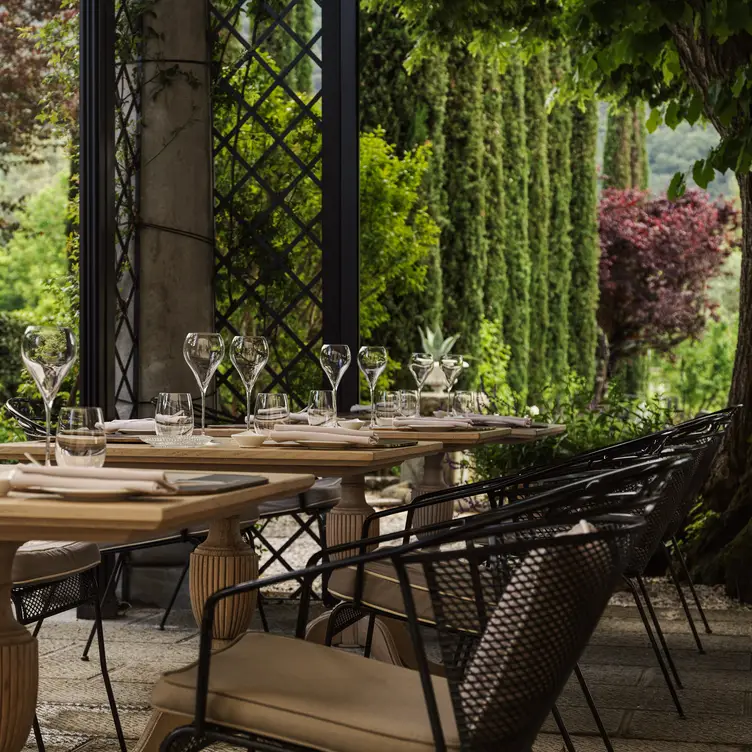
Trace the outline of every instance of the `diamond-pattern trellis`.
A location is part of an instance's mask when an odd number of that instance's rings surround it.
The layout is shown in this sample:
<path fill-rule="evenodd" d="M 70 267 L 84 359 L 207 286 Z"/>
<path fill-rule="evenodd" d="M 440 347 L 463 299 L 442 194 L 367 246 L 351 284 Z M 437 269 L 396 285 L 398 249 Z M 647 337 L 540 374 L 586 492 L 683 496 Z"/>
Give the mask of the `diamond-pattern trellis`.
<path fill-rule="evenodd" d="M 115 206 L 116 220 L 115 243 L 116 285 L 115 312 L 115 403 L 120 418 L 136 417 L 138 406 L 138 307 L 139 234 L 137 230 L 137 220 L 139 212 L 139 195 L 138 176 L 140 164 L 141 90 L 142 74 L 139 45 L 142 38 L 140 4 L 135 0 L 117 0 L 115 4 L 116 43 L 115 48 Z"/>
<path fill-rule="evenodd" d="M 214 0 L 210 3 L 213 49 L 213 127 L 215 183 L 215 325 L 228 341 L 235 334 L 262 334 L 269 339 L 271 352 L 266 372 L 259 380 L 259 390 L 276 389 L 288 393 L 297 407 L 307 403 L 308 389 L 318 387 L 321 380 L 318 359 L 322 328 L 322 223 L 321 0 L 285 0 L 280 4 L 230 0 Z M 223 408 L 239 415 L 245 403 L 243 388 L 228 362 L 217 380 Z"/>

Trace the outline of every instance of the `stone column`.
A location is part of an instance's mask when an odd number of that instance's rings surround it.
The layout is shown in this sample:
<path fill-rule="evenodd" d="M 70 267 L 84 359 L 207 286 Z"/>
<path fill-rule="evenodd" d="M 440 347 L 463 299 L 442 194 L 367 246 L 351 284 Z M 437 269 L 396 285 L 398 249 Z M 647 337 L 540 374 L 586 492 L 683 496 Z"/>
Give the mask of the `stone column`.
<path fill-rule="evenodd" d="M 212 164 L 208 12 L 206 0 L 157 0 L 144 18 L 145 56 L 142 104 L 142 149 L 140 183 L 140 256 L 139 359 L 140 415 L 154 414 L 148 403 L 159 391 L 187 391 L 198 394 L 196 382 L 182 355 L 183 340 L 188 331 L 214 331 L 213 258 Z"/>

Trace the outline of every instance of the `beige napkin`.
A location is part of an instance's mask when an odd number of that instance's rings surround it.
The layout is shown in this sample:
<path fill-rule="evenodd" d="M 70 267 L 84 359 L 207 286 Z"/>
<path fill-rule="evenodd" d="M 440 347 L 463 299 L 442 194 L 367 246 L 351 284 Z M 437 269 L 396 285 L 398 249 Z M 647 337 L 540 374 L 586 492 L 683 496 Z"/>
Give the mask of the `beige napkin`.
<path fill-rule="evenodd" d="M 411 418 L 395 418 L 392 426 L 396 429 L 408 429 L 416 427 L 429 428 L 434 428 L 438 430 L 455 428 L 470 429 L 472 425 L 470 421 L 461 419 L 413 417 Z"/>
<path fill-rule="evenodd" d="M 499 415 L 471 414 L 463 417 L 462 420 L 468 421 L 474 425 L 479 426 L 518 427 L 526 428 L 531 427 L 532 423 L 531 418 L 527 417 L 503 416 Z M 438 418 L 443 419 L 449 415 L 447 412 L 438 410 L 433 414 Z"/>
<path fill-rule="evenodd" d="M 335 427 L 278 425 L 269 437 L 275 442 L 296 441 L 319 441 L 346 442 L 350 444 L 367 446 L 376 444 L 378 440 L 375 434 L 366 431 Z"/>
<path fill-rule="evenodd" d="M 76 490 L 129 491 L 151 494 L 169 494 L 177 492 L 177 487 L 167 480 L 166 472 L 157 470 L 143 470 L 112 468 L 94 468 L 29 465 L 16 465 L 9 479 L 12 490 L 23 490 L 31 488 L 56 488 Z"/>
<path fill-rule="evenodd" d="M 155 419 L 131 419 L 129 420 L 122 420 L 106 421 L 104 424 L 104 429 L 106 433 L 112 433 L 124 429 L 155 433 Z"/>

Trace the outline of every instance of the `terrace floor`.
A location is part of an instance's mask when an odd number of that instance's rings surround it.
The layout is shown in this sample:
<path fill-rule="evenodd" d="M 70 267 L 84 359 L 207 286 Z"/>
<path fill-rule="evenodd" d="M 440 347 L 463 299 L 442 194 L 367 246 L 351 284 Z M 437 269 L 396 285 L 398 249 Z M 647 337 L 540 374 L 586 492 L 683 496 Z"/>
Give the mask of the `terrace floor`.
<path fill-rule="evenodd" d="M 688 718 L 682 721 L 674 711 L 635 609 L 624 605 L 624 596 L 617 596 L 602 621 L 581 664 L 617 752 L 739 752 L 752 750 L 752 610 L 736 607 L 705 588 L 701 592 L 712 609 L 707 613 L 715 633 L 702 636 L 708 653 L 699 655 L 683 618 L 665 585 L 653 582 L 656 605 L 686 689 L 680 692 Z M 90 623 L 62 617 L 45 624 L 40 635 L 40 682 L 39 715 L 49 752 L 116 752 L 117 747 L 97 661 L 82 662 L 79 657 Z M 132 750 L 148 718 L 150 690 L 160 673 L 194 660 L 198 642 L 190 611 L 176 612 L 164 633 L 155 629 L 160 617 L 155 609 L 132 610 L 126 618 L 105 623 L 110 670 L 128 744 Z M 604 749 L 578 687 L 570 684 L 558 704 L 579 752 L 600 751 Z M 266 607 L 272 629 L 291 631 L 294 608 L 285 604 Z M 547 724 L 536 743 L 535 752 L 554 752 L 564 747 L 552 724 Z M 29 749 L 35 749 L 32 737 Z"/>

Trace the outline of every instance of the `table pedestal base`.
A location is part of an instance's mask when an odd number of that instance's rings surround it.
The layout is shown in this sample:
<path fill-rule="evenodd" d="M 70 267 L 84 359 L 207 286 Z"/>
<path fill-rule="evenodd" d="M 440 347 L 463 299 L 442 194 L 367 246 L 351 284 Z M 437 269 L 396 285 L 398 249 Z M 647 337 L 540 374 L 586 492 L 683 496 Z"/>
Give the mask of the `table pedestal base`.
<path fill-rule="evenodd" d="M 12 569 L 13 560 L 20 543 L 1 542 L 0 547 L 0 749 L 4 752 L 18 752 L 23 749 L 31 729 L 37 701 L 38 679 L 38 648 L 37 641 L 28 630 L 16 621 L 11 605 Z"/>
<path fill-rule="evenodd" d="M 412 499 L 427 493 L 446 490 L 448 487 L 444 479 L 444 454 L 442 453 L 425 457 L 424 472 L 422 482 L 413 490 Z M 454 508 L 454 501 L 447 501 L 416 510 L 412 524 L 414 528 L 426 526 L 447 521 L 452 519 Z"/>
<path fill-rule="evenodd" d="M 341 493 L 341 501 L 327 514 L 326 530 L 327 546 L 335 546 L 359 540 L 362 536 L 362 530 L 365 520 L 373 511 L 367 503 L 365 495 L 365 478 L 361 475 L 342 478 Z M 378 521 L 374 521 L 369 531 L 369 538 L 379 535 L 379 528 Z M 351 552 L 346 552 L 342 555 L 336 555 L 337 559 L 358 553 L 355 549 Z"/>

